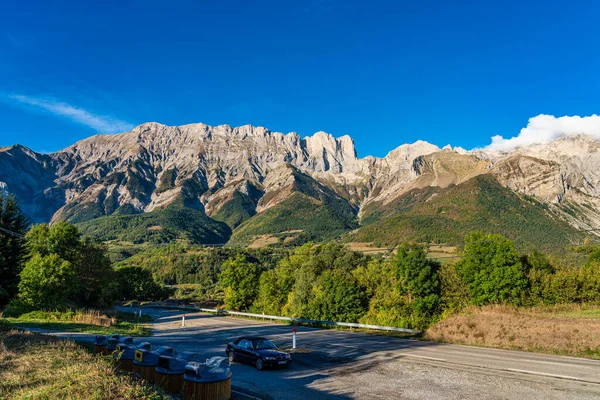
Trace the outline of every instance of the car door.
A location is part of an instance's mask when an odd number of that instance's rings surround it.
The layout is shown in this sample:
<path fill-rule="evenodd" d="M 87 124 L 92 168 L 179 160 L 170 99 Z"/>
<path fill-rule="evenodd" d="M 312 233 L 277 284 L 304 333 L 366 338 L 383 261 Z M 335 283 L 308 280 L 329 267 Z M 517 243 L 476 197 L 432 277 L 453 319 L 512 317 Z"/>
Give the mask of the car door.
<path fill-rule="evenodd" d="M 238 347 L 238 352 L 240 360 L 240 361 L 248 363 L 253 361 L 252 353 L 254 352 L 249 349 L 253 346 L 252 345 L 250 341 L 244 339 L 239 342 Z"/>

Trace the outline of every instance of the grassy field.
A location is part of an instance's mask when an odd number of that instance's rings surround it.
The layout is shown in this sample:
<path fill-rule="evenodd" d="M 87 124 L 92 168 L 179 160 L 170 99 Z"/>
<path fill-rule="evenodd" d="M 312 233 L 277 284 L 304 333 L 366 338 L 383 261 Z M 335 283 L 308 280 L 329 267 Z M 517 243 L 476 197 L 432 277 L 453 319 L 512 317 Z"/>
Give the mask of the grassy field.
<path fill-rule="evenodd" d="M 527 308 L 520 308 L 496 305 L 479 308 L 473 307 L 460 314 L 449 317 L 429 328 L 424 336 L 428 339 L 436 341 L 477 346 L 520 350 L 600 359 L 600 307 L 579 305 L 543 306 Z"/>
<path fill-rule="evenodd" d="M 373 242 L 349 242 L 345 244 L 348 246 L 349 250 L 371 255 L 384 254 L 390 251 L 396 252 L 392 247 L 376 247 Z M 456 256 L 456 246 L 442 245 L 432 244 L 427 246 L 427 257 L 439 260 L 453 258 Z"/>
<path fill-rule="evenodd" d="M 118 313 L 111 318 L 112 322 L 110 325 L 105 323 L 107 316 L 105 316 L 94 319 L 93 312 L 48 312 L 36 311 L 13 318 L 5 318 L 11 326 L 27 328 L 35 328 L 48 329 L 69 332 L 77 332 L 106 335 L 111 334 L 117 334 L 131 336 L 151 336 L 151 329 L 142 323 L 152 320 L 148 317 L 143 315 L 141 321 L 131 313 Z"/>
<path fill-rule="evenodd" d="M 90 354 L 86 349 L 70 341 L 65 341 L 48 336 L 16 331 L 0 331 L 0 398 L 8 400 L 25 399 L 94 399 L 155 400 L 170 399 L 153 387 L 132 379 L 127 375 L 116 373 L 108 359 Z"/>

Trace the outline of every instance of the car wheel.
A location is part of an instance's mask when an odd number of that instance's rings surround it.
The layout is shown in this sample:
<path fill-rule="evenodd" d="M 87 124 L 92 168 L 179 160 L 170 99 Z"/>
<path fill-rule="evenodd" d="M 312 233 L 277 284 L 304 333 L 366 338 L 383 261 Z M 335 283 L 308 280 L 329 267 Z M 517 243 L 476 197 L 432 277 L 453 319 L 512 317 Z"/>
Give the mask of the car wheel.
<path fill-rule="evenodd" d="M 236 357 L 234 351 L 230 351 L 228 355 L 228 357 L 230 364 L 236 362 Z"/>
<path fill-rule="evenodd" d="M 263 361 L 261 358 L 258 358 L 256 361 L 256 368 L 259 370 L 263 370 L 264 366 L 264 362 Z"/>

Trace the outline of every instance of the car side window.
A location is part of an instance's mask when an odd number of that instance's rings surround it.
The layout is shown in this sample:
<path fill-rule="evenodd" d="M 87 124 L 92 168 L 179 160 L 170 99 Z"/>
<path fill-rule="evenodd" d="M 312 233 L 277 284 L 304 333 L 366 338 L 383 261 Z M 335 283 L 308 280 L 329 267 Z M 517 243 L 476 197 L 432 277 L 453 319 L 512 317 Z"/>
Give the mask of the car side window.
<path fill-rule="evenodd" d="M 242 340 L 239 345 L 241 347 L 245 349 L 250 348 L 248 347 L 252 347 L 250 342 L 247 340 Z"/>

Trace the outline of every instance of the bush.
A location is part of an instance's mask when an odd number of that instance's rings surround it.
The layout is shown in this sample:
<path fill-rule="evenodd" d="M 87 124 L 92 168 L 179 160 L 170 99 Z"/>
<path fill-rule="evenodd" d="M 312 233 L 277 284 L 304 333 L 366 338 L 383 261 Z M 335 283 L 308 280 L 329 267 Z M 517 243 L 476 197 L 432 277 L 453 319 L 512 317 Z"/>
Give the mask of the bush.
<path fill-rule="evenodd" d="M 500 303 L 516 305 L 521 305 L 528 285 L 525 270 L 515 249 L 512 242 L 499 235 L 492 234 L 486 235 L 479 233 L 474 233 L 466 236 L 463 258 L 457 265 L 457 269 L 461 278 L 468 286 L 472 302 L 477 305 L 484 305 L 494 303 Z"/>
<path fill-rule="evenodd" d="M 0 332 L 7 331 L 11 330 L 12 328 L 11 324 L 5 319 L 0 317 Z"/>

